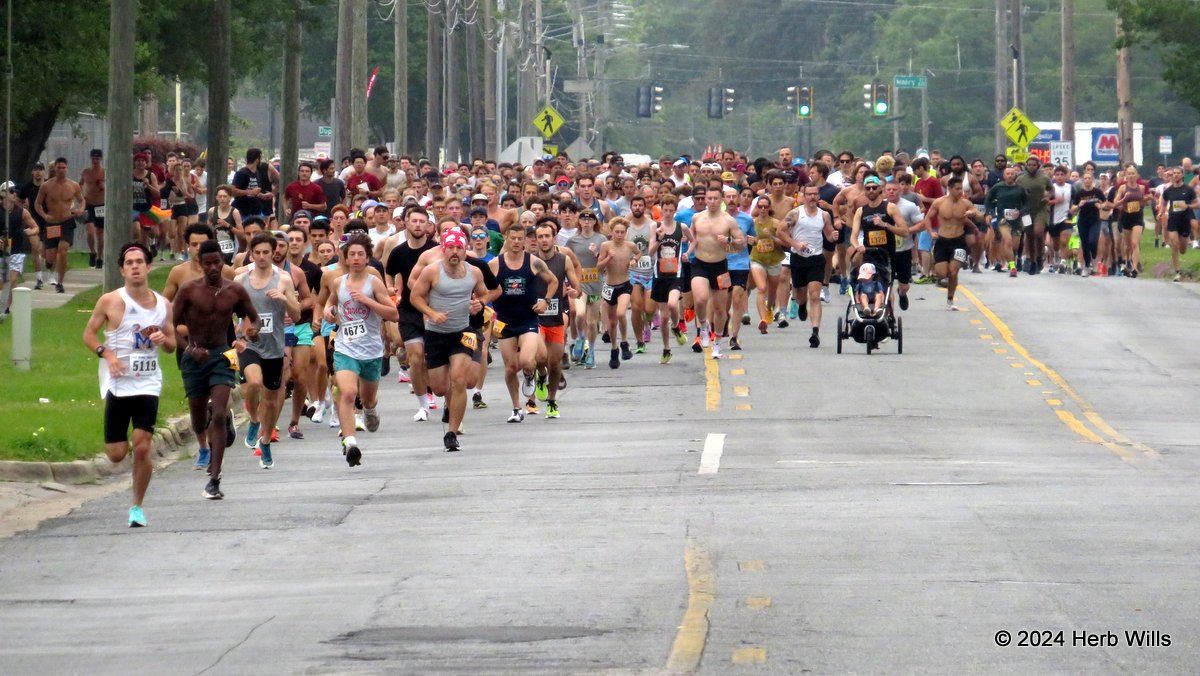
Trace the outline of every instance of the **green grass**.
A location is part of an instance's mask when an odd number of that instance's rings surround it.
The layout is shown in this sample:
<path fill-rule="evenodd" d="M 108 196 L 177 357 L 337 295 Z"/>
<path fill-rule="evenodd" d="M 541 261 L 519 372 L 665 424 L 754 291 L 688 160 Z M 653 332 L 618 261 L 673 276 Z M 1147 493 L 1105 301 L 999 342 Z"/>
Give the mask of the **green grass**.
<path fill-rule="evenodd" d="M 1144 271 L 1142 278 L 1154 278 L 1158 266 L 1163 266 L 1162 276 L 1167 279 L 1171 278 L 1173 274 L 1170 249 L 1165 247 L 1154 248 L 1154 233 L 1152 227 L 1147 227 L 1143 233 L 1140 250 L 1142 266 Z M 1184 279 L 1190 281 L 1200 280 L 1200 250 L 1194 250 L 1189 248 L 1180 257 L 1180 271 Z M 1151 217 L 1147 215 L 1147 225 L 1152 223 Z"/>
<path fill-rule="evenodd" d="M 3 402 L 0 406 L 0 460 L 67 461 L 91 457 L 103 450 L 102 424 L 103 405 L 99 395 L 97 358 L 82 344 L 82 332 L 101 291 L 98 287 L 81 293 L 60 308 L 33 310 L 32 368 L 27 372 L 15 370 L 11 360 L 11 320 L 0 326 L 0 380 L 4 385 Z M 166 356 L 161 361 L 164 385 L 159 411 L 159 422 L 186 409 L 186 402 L 174 357 Z M 150 285 L 161 290 L 169 270 L 163 265 L 151 273 Z M 50 404 L 38 403 L 41 398 L 50 399 Z"/>

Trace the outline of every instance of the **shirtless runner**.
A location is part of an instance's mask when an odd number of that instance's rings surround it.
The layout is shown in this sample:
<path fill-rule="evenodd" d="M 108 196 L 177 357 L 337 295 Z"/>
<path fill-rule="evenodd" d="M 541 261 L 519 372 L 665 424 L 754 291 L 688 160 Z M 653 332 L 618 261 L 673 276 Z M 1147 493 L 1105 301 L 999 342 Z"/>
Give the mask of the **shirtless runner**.
<path fill-rule="evenodd" d="M 940 227 L 933 235 L 935 241 L 933 250 L 935 275 L 937 279 L 948 278 L 947 293 L 947 310 L 955 311 L 959 309 L 954 303 L 954 295 L 957 287 L 959 270 L 966 264 L 968 248 L 966 237 L 967 220 L 977 218 L 978 214 L 972 202 L 964 198 L 962 179 L 954 177 L 947 182 L 948 194 L 935 200 L 929 209 L 937 215 Z"/>
<path fill-rule="evenodd" d="M 726 261 L 728 254 L 732 251 L 746 248 L 745 236 L 732 217 L 721 211 L 723 195 L 721 190 L 708 190 L 705 194 L 705 210 L 694 215 L 692 225 L 695 247 L 695 260 L 691 266 L 691 288 L 696 315 L 700 322 L 701 348 L 712 345 L 711 357 L 715 359 L 721 358 L 720 348 L 711 327 L 723 327 L 727 318 L 728 299 L 731 282 Z"/>
<path fill-rule="evenodd" d="M 86 220 L 90 265 L 98 269 L 103 265 L 105 214 L 105 172 L 102 151 L 94 148 L 90 153 L 91 165 L 83 170 L 81 176 L 81 185 L 86 208 Z"/>
<path fill-rule="evenodd" d="M 85 212 L 85 202 L 80 185 L 66 177 L 67 167 L 67 160 L 61 157 L 55 160 L 51 177 L 42 184 L 35 202 L 35 208 L 45 221 L 46 227 L 43 235 L 44 253 L 47 266 L 53 266 L 57 274 L 56 291 L 61 294 L 65 292 L 63 284 L 67 268 L 68 251 L 72 242 L 76 225 L 76 219 L 83 216 Z"/>

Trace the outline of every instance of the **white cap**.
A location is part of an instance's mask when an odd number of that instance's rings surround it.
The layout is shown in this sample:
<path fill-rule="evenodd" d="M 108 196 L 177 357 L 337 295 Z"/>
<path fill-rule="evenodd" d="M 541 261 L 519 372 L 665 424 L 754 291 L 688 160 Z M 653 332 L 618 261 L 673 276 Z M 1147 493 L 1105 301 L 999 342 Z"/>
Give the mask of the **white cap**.
<path fill-rule="evenodd" d="M 401 206 L 394 209 L 392 213 L 392 218 L 403 218 L 405 213 L 405 207 Z"/>

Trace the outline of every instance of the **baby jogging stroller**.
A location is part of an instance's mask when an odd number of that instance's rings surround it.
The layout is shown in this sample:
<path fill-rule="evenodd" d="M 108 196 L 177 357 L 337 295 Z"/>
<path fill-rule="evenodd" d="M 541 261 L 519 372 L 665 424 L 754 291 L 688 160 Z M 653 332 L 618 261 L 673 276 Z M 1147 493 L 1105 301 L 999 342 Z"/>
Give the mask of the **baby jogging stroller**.
<path fill-rule="evenodd" d="M 876 271 L 876 278 L 883 286 L 884 300 L 881 314 L 873 314 L 870 308 L 860 307 L 857 302 L 859 265 L 855 267 L 850 276 L 851 282 L 851 295 L 843 317 L 839 317 L 837 323 L 837 353 L 841 354 L 843 350 L 843 341 L 851 339 L 860 344 L 865 344 L 868 355 L 879 348 L 881 342 L 888 339 L 896 340 L 898 354 L 902 354 L 903 348 L 902 320 L 894 314 L 892 294 L 891 253 L 885 248 L 866 248 L 861 262 L 874 264 Z"/>

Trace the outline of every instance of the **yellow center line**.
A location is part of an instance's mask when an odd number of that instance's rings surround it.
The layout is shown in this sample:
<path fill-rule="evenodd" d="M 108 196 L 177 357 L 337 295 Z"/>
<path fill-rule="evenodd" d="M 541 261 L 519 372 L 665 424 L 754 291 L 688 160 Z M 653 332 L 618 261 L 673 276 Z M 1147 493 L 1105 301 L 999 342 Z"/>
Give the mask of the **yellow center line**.
<path fill-rule="evenodd" d="M 705 645 L 709 626 L 708 615 L 715 597 L 715 577 L 709 553 L 690 539 L 685 550 L 685 567 L 689 590 L 688 605 L 672 646 L 666 665 L 667 670 L 675 673 L 695 671 L 698 667 Z"/>
<path fill-rule="evenodd" d="M 745 603 L 746 607 L 759 610 L 769 608 L 772 604 L 772 598 L 768 596 L 753 596 L 745 598 Z"/>
<path fill-rule="evenodd" d="M 711 348 L 705 350 L 704 356 L 705 366 L 706 388 L 705 398 L 706 398 L 706 411 L 716 411 L 720 407 L 721 395 L 721 390 L 719 378 L 719 370 L 717 361 L 710 358 Z"/>
<path fill-rule="evenodd" d="M 739 368 L 734 368 L 729 371 L 730 375 L 738 376 L 745 374 L 745 369 Z"/>
<path fill-rule="evenodd" d="M 1053 369 L 1031 355 L 1025 347 L 1017 341 L 1011 329 L 969 289 L 960 284 L 959 290 L 980 312 L 992 325 L 1004 341 L 1017 353 L 1043 374 L 1069 397 L 1080 409 L 1087 420 L 1107 438 L 1094 433 L 1072 414 L 1060 409 L 1055 411 L 1063 422 L 1074 431 L 1088 439 L 1104 446 L 1127 462 L 1133 457 L 1122 446 L 1131 446 L 1148 458 L 1157 459 L 1162 458 L 1158 452 L 1142 443 L 1131 441 L 1108 424 L 1087 400 L 1075 391 L 1065 379 Z"/>
<path fill-rule="evenodd" d="M 740 397 L 749 397 L 749 388 L 744 386 L 735 386 L 733 389 L 735 396 Z"/>
<path fill-rule="evenodd" d="M 735 664 L 761 664 L 766 662 L 766 650 L 762 647 L 754 646 L 752 647 L 738 648 L 734 650 L 731 657 L 731 661 Z"/>

